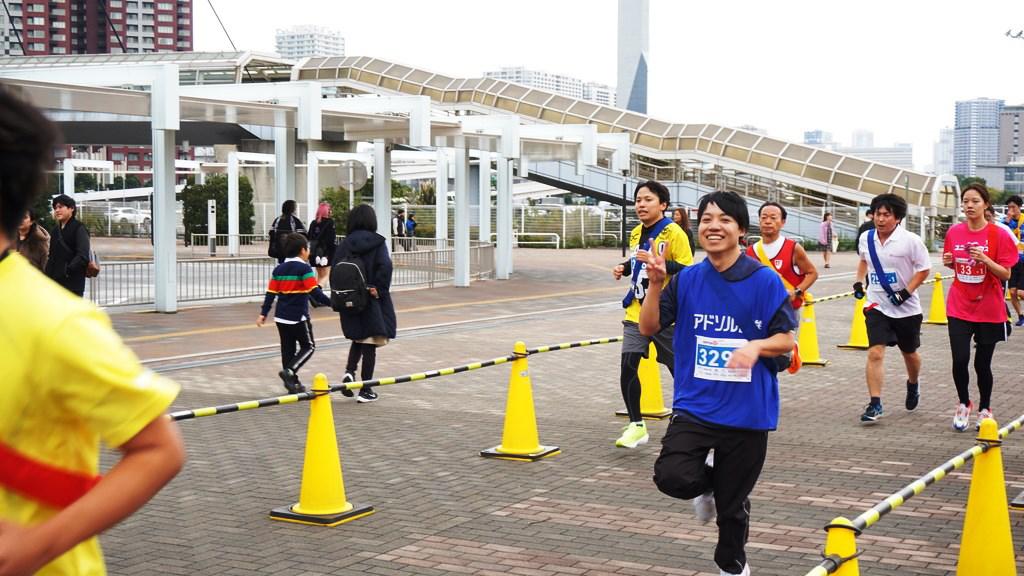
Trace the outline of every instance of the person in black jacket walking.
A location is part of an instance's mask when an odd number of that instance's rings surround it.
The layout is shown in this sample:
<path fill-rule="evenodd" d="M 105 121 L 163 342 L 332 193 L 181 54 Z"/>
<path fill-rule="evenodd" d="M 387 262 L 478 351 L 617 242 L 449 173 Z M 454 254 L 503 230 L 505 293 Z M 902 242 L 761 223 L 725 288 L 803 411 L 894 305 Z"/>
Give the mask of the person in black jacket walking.
<path fill-rule="evenodd" d="M 47 276 L 76 295 L 83 296 L 85 288 L 85 275 L 90 253 L 90 238 L 86 227 L 76 219 L 76 203 L 74 199 L 62 193 L 51 201 L 56 223 L 50 231 L 51 243 L 45 270 Z"/>
<path fill-rule="evenodd" d="M 297 233 L 307 236 L 307 232 L 301 220 L 294 214 L 297 208 L 297 203 L 293 200 L 285 200 L 282 205 L 282 214 L 273 221 L 270 228 L 269 237 L 270 247 L 268 253 L 271 257 L 277 258 L 278 264 L 282 263 L 285 259 L 284 250 L 284 243 L 287 236 L 292 233 Z"/>
<path fill-rule="evenodd" d="M 371 297 L 367 306 L 359 312 L 340 312 L 340 320 L 344 336 L 352 342 L 348 356 L 343 383 L 354 382 L 358 362 L 362 359 L 361 381 L 372 380 L 376 358 L 376 348 L 387 344 L 389 340 L 396 337 L 397 323 L 394 307 L 390 294 L 393 267 L 384 237 L 377 233 L 377 221 L 375 212 L 371 206 L 363 204 L 356 207 L 349 213 L 347 235 L 335 252 L 334 262 L 353 257 L 361 261 Z M 357 400 L 361 402 L 372 402 L 379 398 L 375 390 L 363 387 L 360 391 Z M 351 390 L 343 389 L 342 393 L 350 398 L 353 394 Z"/>
<path fill-rule="evenodd" d="M 333 255 L 337 247 L 336 238 L 336 229 L 334 221 L 331 216 L 331 208 L 329 203 L 323 201 L 318 207 L 316 214 L 316 219 L 311 222 L 309 228 L 309 240 L 310 264 L 315 267 L 317 274 L 317 283 L 322 285 L 330 270 Z"/>

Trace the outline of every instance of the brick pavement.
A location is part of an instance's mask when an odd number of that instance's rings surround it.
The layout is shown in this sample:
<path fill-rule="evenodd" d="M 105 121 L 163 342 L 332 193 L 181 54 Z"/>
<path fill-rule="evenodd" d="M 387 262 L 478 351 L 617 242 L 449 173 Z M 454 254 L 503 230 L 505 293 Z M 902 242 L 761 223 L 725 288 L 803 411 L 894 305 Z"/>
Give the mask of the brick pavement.
<path fill-rule="evenodd" d="M 540 354 L 529 358 L 541 443 L 559 445 L 563 454 L 532 464 L 479 458 L 477 451 L 499 444 L 508 377 L 507 366 L 380 388 L 381 401 L 365 405 L 337 397 L 334 409 L 349 501 L 375 505 L 376 514 L 332 529 L 268 521 L 269 509 L 297 501 L 308 407 L 300 404 L 181 422 L 189 452 L 187 467 L 151 504 L 102 538 L 111 574 L 504 574 L 537 575 L 718 574 L 712 560 L 716 531 L 694 520 L 689 503 L 670 499 L 656 491 L 649 477 L 665 422 L 652 423 L 652 443 L 633 451 L 612 446 L 620 431 L 617 344 Z M 817 313 L 822 355 L 833 363 L 783 377 L 781 429 L 770 436 L 768 461 L 753 497 L 749 557 L 755 574 L 803 574 L 816 564 L 825 537 L 821 527 L 837 515 L 852 517 L 971 445 L 972 436 L 949 431 L 954 396 L 945 327 L 923 327 L 924 383 L 922 405 L 913 415 L 902 412 L 902 362 L 889 353 L 885 401 L 890 415 L 872 429 L 855 423 L 866 399 L 863 352 L 835 349 L 847 339 L 852 302 L 823 303 Z M 619 259 L 617 251 L 523 251 L 517 252 L 517 277 L 507 282 L 482 282 L 469 289 L 404 292 L 397 295 L 401 325 L 410 327 L 593 303 L 591 308 L 461 325 L 454 330 L 412 331 L 378 352 L 378 375 L 399 375 L 507 354 L 516 338 L 532 346 L 618 334 L 621 314 L 615 303 L 621 291 L 606 272 Z M 927 489 L 859 537 L 861 574 L 954 574 L 970 467 Z M 180 334 L 198 328 L 222 329 L 252 323 L 253 304 L 187 310 L 174 316 L 114 314 L 114 322 L 143 358 L 277 342 L 274 331 L 237 328 L 193 336 Z M 231 364 L 181 370 L 172 374 L 184 387 L 175 408 L 192 408 L 278 394 L 278 359 L 272 356 Z M 996 350 L 994 408 L 1001 419 L 1024 413 L 1018 380 L 1024 337 L 1018 335 Z M 1024 489 L 1024 432 L 1011 436 L 1002 450 L 1010 497 Z M 321 371 L 338 380 L 347 346 L 322 346 L 303 373 Z M 823 281 L 814 294 L 825 295 L 849 289 L 852 258 L 840 254 L 832 271 L 841 277 Z M 1024 515 L 1012 515 L 1016 550 L 1024 550 Z M 327 317 L 316 325 L 322 339 L 338 328 Z M 163 340 L 140 339 L 160 333 L 180 335 Z M 668 372 L 661 369 L 668 396 Z"/>

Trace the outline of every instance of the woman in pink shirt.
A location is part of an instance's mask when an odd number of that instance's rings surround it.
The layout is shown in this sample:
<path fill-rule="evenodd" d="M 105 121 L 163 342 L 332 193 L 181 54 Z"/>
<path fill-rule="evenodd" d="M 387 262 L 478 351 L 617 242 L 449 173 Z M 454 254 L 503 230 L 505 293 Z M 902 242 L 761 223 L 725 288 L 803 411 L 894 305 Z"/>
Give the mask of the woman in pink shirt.
<path fill-rule="evenodd" d="M 952 372 L 959 399 L 952 426 L 957 432 L 966 430 L 973 405 L 970 399 L 968 386 L 969 380 L 970 340 L 973 335 L 976 346 L 974 365 L 980 394 L 978 421 L 993 416 L 990 405 L 993 382 L 991 363 L 996 343 L 1006 339 L 1007 313 L 1003 299 L 1003 282 L 1009 278 L 1010 270 L 1017 258 L 1016 247 L 1009 236 L 985 220 L 985 208 L 991 205 L 988 191 L 984 185 L 972 184 L 961 193 L 962 207 L 968 220 L 950 227 L 945 238 L 942 264 L 954 270 L 955 276 L 947 301 L 948 330 L 953 362 Z"/>

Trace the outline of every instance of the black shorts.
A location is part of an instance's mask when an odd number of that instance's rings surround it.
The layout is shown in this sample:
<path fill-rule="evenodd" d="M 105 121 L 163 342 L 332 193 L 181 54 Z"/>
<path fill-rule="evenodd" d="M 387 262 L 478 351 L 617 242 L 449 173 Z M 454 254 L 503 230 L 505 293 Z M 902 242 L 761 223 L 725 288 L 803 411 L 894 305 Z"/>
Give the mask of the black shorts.
<path fill-rule="evenodd" d="M 919 314 L 903 318 L 891 318 L 876 309 L 865 310 L 865 319 L 869 346 L 883 345 L 890 346 L 898 346 L 902 353 L 914 353 L 920 346 L 920 329 L 923 317 Z"/>
<path fill-rule="evenodd" d="M 973 335 L 975 343 L 983 345 L 996 343 L 1007 340 L 1009 333 L 1009 322 L 974 322 L 952 317 L 948 317 L 948 332 L 950 336 L 965 335 L 969 337 Z"/>
<path fill-rule="evenodd" d="M 1013 288 L 1024 290 L 1024 262 L 1018 261 L 1018 263 L 1011 267 L 1011 274 L 1008 286 L 1011 289 L 1015 289 Z"/>

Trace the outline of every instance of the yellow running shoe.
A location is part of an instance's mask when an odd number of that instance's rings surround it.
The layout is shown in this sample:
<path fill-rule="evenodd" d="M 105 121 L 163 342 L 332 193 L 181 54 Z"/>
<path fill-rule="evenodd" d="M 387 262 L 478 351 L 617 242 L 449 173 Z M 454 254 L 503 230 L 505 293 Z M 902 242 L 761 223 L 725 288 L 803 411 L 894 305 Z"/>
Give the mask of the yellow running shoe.
<path fill-rule="evenodd" d="M 623 430 L 622 434 L 616 441 L 616 447 L 634 448 L 639 445 L 647 443 L 649 439 L 649 435 L 646 426 L 644 422 L 630 422 Z"/>

